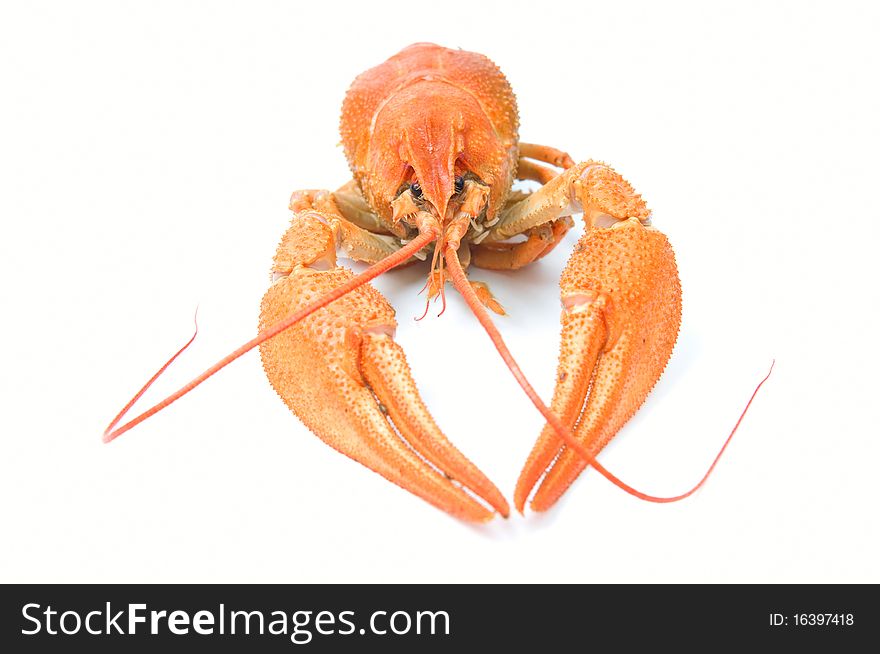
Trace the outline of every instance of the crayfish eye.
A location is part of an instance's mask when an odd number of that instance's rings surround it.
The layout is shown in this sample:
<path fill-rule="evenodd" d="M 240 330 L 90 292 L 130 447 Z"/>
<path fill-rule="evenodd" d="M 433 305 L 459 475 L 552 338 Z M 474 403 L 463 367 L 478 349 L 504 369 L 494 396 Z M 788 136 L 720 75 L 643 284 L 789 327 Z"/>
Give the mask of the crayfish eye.
<path fill-rule="evenodd" d="M 460 176 L 456 176 L 454 182 L 454 190 L 455 194 L 459 194 L 463 191 L 464 183 L 464 179 Z"/>
<path fill-rule="evenodd" d="M 410 190 L 412 194 L 414 198 L 422 198 L 422 191 L 420 186 L 417 182 L 410 185 Z"/>

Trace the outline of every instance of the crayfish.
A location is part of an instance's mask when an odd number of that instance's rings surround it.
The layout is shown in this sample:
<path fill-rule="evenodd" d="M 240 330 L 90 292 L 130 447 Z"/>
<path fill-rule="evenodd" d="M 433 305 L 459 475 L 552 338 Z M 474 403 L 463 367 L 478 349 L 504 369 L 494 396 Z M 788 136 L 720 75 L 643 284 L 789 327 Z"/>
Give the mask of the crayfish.
<path fill-rule="evenodd" d="M 691 494 L 706 480 L 680 496 L 661 498 L 640 493 L 611 474 L 594 458 L 644 402 L 665 368 L 677 338 L 681 317 L 681 288 L 673 250 L 666 236 L 653 226 L 647 205 L 628 182 L 604 162 L 574 162 L 563 150 L 519 141 L 516 97 L 501 70 L 484 55 L 419 42 L 357 77 L 345 97 L 341 118 L 342 144 L 354 178 L 337 190 L 294 191 L 289 204 L 294 216 L 273 257 L 272 282 L 262 301 L 259 334 L 172 395 L 118 429 L 115 425 L 177 353 L 118 415 L 104 434 L 109 441 L 170 404 L 248 350 L 259 346 L 266 375 L 283 401 L 309 429 L 332 447 L 452 515 L 465 520 L 484 521 L 510 512 L 508 502 L 496 486 L 443 435 L 419 394 L 402 348 L 395 341 L 395 309 L 368 282 L 394 267 L 428 261 L 427 299 L 444 299 L 450 281 L 488 333 L 510 370 L 547 422 L 523 468 L 514 493 L 514 506 L 522 512 L 530 496 L 533 511 L 549 509 L 589 464 L 630 494 L 653 502 L 675 501 Z M 562 328 L 557 384 L 548 408 L 520 370 L 486 310 L 505 312 L 486 285 L 467 276 L 473 269 L 516 270 L 541 258 L 558 245 L 581 213 L 585 228 L 561 276 Z M 358 275 L 336 263 L 340 249 L 348 258 L 372 265 Z M 534 192 L 512 190 L 515 179 L 540 183 Z"/>

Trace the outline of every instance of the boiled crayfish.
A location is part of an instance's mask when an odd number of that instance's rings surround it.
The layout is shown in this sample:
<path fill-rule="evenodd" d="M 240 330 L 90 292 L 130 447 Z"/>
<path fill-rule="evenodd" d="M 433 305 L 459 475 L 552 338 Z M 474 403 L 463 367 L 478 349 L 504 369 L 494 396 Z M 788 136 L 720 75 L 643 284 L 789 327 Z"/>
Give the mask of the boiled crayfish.
<path fill-rule="evenodd" d="M 109 426 L 104 440 L 110 440 L 171 403 L 251 348 L 259 346 L 267 378 L 289 408 L 319 437 L 334 448 L 458 518 L 478 522 L 509 514 L 509 505 L 497 487 L 444 436 L 421 399 L 402 348 L 393 340 L 396 326 L 394 308 L 367 282 L 395 266 L 429 260 L 427 298 L 442 298 L 448 280 L 468 304 L 547 423 L 521 473 L 513 499 L 520 512 L 537 484 L 530 506 L 540 512 L 552 506 L 588 464 L 632 494 L 651 501 L 674 501 L 694 491 L 668 499 L 648 496 L 619 481 L 594 458 L 641 405 L 663 371 L 676 341 L 681 317 L 681 291 L 674 255 L 667 238 L 651 225 L 648 207 L 627 181 L 603 162 L 576 162 L 555 148 L 519 142 L 516 99 L 503 73 L 484 55 L 422 43 L 410 46 L 356 78 L 343 101 L 341 124 L 342 143 L 354 178 L 336 191 L 297 191 L 291 197 L 292 220 L 277 249 L 272 269 L 272 285 L 263 297 L 259 335 L 156 406 L 117 429 L 113 429 L 152 379 Z M 561 277 L 562 337 L 556 388 L 549 409 L 527 382 L 485 310 L 504 311 L 485 284 L 467 279 L 466 269 L 514 270 L 549 253 L 573 225 L 573 214 L 583 214 L 585 229 Z M 350 259 L 374 264 L 358 276 L 336 263 L 340 248 Z M 531 193 L 511 190 L 515 179 L 539 182 L 541 188 Z"/>

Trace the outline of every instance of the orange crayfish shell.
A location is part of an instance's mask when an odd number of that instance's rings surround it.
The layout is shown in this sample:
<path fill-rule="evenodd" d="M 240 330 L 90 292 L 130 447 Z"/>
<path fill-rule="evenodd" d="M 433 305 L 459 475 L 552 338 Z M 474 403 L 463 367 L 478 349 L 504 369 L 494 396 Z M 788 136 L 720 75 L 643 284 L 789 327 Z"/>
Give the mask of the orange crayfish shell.
<path fill-rule="evenodd" d="M 482 54 L 445 48 L 429 42 L 411 45 L 381 64 L 359 75 L 352 84 L 343 102 L 340 129 L 344 150 L 352 172 L 365 198 L 377 214 L 387 221 L 391 220 L 391 202 L 406 183 L 418 180 L 429 199 L 436 198 L 444 207 L 453 190 L 455 175 L 471 172 L 491 187 L 486 215 L 490 220 L 504 203 L 516 172 L 518 153 L 518 116 L 515 96 L 507 80 L 498 67 Z"/>

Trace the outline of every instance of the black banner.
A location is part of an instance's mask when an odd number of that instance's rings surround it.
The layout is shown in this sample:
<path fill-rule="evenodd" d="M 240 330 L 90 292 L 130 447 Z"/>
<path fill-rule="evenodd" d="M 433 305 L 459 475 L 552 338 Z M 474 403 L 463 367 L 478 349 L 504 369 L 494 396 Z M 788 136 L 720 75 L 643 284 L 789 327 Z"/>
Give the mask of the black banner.
<path fill-rule="evenodd" d="M 367 648 L 385 651 L 449 651 L 454 647 L 473 648 L 489 642 L 496 649 L 545 651 L 547 645 L 581 645 L 585 649 L 600 643 L 623 647 L 668 646 L 678 651 L 710 651 L 718 646 L 797 645 L 848 647 L 877 640 L 880 609 L 876 586 L 812 585 L 626 585 L 622 586 L 548 585 L 193 585 L 15 585 L 2 587 L 0 646 L 7 652 L 51 652 L 83 647 L 90 652 L 116 652 L 133 647 L 166 652 L 192 652 L 194 647 L 210 647 L 210 651 L 287 652 L 353 651 Z"/>

